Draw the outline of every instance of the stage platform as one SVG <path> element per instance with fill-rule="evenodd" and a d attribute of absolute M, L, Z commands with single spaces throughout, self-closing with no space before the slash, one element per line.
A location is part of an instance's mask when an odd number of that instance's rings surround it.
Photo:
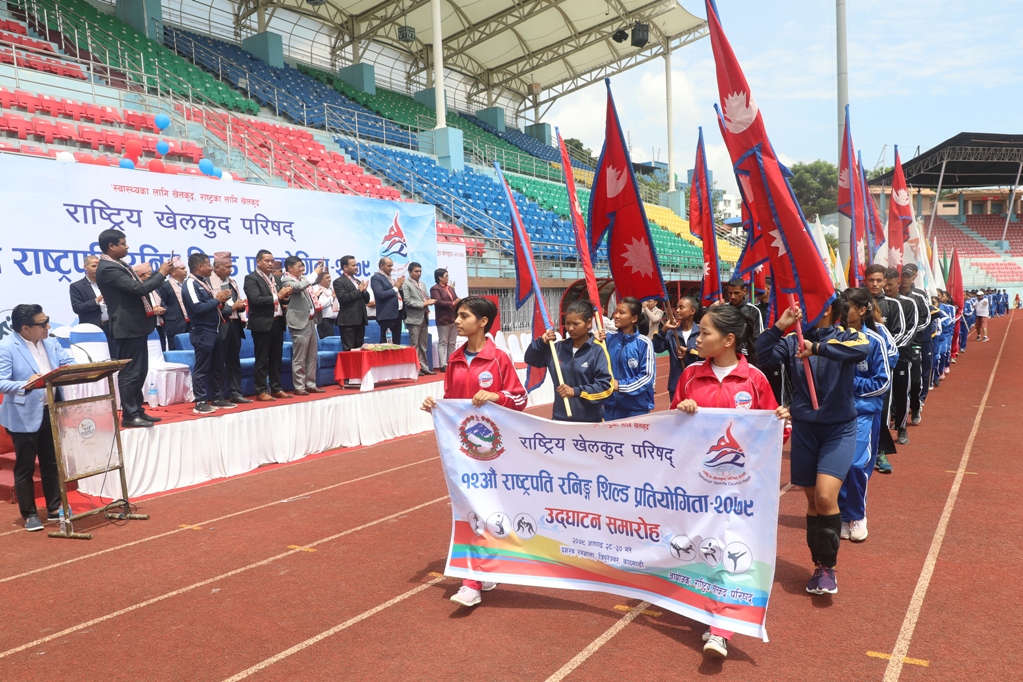
<path fill-rule="evenodd" d="M 292 462 L 331 449 L 375 444 L 388 439 L 432 430 L 432 417 L 418 408 L 427 396 L 443 396 L 443 373 L 430 377 L 420 377 L 419 381 L 393 381 L 368 392 L 325 385 L 326 393 L 262 403 L 254 402 L 208 416 L 193 415 L 191 403 L 146 410 L 163 421 L 151 428 L 122 429 L 121 433 L 129 495 L 133 498 L 195 485 L 216 479 L 238 475 L 268 464 Z M 121 496 L 117 476 L 97 476 L 79 481 L 79 491 L 88 495 L 113 498 Z M 529 395 L 529 406 L 551 403 L 555 396 L 550 380 Z M 525 369 L 518 370 L 521 379 L 525 381 Z"/>

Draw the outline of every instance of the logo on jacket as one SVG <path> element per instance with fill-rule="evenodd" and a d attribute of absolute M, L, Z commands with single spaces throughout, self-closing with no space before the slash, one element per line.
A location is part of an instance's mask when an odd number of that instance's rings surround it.
<path fill-rule="evenodd" d="M 707 458 L 703 462 L 703 468 L 698 475 L 704 480 L 715 484 L 732 486 L 744 484 L 751 479 L 745 468 L 745 462 L 746 456 L 741 446 L 731 434 L 731 424 L 729 424 L 723 437 L 719 438 L 716 444 L 708 449 Z M 736 395 L 737 404 L 740 396 Z"/>
<path fill-rule="evenodd" d="M 379 252 L 380 256 L 393 259 L 399 258 L 403 259 L 407 259 L 408 255 L 408 246 L 406 238 L 398 220 L 399 214 L 396 213 L 391 227 L 381 242 Z"/>
<path fill-rule="evenodd" d="M 492 460 L 500 456 L 504 450 L 500 433 L 496 424 L 488 418 L 480 415 L 472 415 L 463 420 L 459 428 L 459 435 L 461 446 L 461 451 L 472 459 L 481 460 Z"/>
<path fill-rule="evenodd" d="M 488 371 L 483 371 L 478 375 L 479 386 L 482 388 L 489 388 L 493 383 L 493 374 Z"/>
<path fill-rule="evenodd" d="M 639 365 L 639 363 L 638 359 L 633 357 L 634 358 L 629 358 L 627 362 L 628 366 L 632 369 L 636 369 Z"/>
<path fill-rule="evenodd" d="M 751 394 L 745 391 L 740 391 L 734 395 L 734 400 L 735 408 L 747 410 L 751 409 L 753 399 Z"/>

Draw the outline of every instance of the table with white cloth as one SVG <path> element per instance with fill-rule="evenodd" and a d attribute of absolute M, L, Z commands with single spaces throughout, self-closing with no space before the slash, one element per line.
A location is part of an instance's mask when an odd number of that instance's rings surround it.
<path fill-rule="evenodd" d="M 346 381 L 352 382 L 356 381 L 361 382 L 360 390 L 364 392 L 374 390 L 376 382 L 408 379 L 413 380 L 418 379 L 420 368 L 416 348 L 404 347 L 399 349 L 377 350 L 355 350 L 338 352 L 335 368 L 335 380 L 340 384 Z"/>

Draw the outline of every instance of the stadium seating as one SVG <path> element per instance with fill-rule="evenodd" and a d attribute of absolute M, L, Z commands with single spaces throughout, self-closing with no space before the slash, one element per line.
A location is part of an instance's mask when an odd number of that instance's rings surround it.
<path fill-rule="evenodd" d="M 1023 282 L 1023 269 L 1016 262 L 1008 261 L 995 261 L 975 260 L 970 263 L 978 267 L 998 282 L 1011 283 L 1016 283 Z"/>
<path fill-rule="evenodd" d="M 485 244 L 482 240 L 465 236 L 464 229 L 454 224 L 437 221 L 437 237 L 439 243 L 460 243 L 465 245 L 466 252 L 467 256 L 482 257 L 485 249 Z"/>
<path fill-rule="evenodd" d="M 146 87 L 167 89 L 186 97 L 200 97 L 225 108 L 255 114 L 260 110 L 258 105 L 156 42 L 147 38 L 109 14 L 103 13 L 84 0 L 12 0 L 8 4 L 16 17 L 24 19 L 30 26 L 66 52 L 79 58 L 105 64 L 122 74 L 108 79 L 108 84 L 127 86 L 128 72 L 137 71 L 135 78 L 140 81 L 144 78 Z"/>
<path fill-rule="evenodd" d="M 967 215 L 966 222 L 968 227 L 979 234 L 982 238 L 994 241 L 1000 241 L 1006 226 L 1004 215 Z M 1009 222 L 1005 236 L 1010 245 L 1010 256 L 1023 256 L 1023 220 L 1018 216 L 1014 216 Z"/>
<path fill-rule="evenodd" d="M 50 42 L 29 37 L 27 25 L 12 19 L 0 19 L 0 64 L 15 65 L 19 68 L 31 69 L 63 77 L 86 80 L 87 76 L 79 65 L 59 58 L 59 54 L 54 44 Z"/>
<path fill-rule="evenodd" d="M 970 236 L 941 216 L 935 216 L 930 236 L 936 238 L 939 248 L 945 248 L 950 251 L 953 245 L 957 248 L 959 255 L 964 258 L 974 258 L 993 257 L 1000 255 Z M 930 224 L 929 219 L 925 226 Z"/>

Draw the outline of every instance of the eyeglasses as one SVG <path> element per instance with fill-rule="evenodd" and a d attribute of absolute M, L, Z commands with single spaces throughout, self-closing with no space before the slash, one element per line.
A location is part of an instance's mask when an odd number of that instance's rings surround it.
<path fill-rule="evenodd" d="M 44 327 L 49 325 L 50 320 L 51 319 L 47 317 L 43 322 L 37 322 L 27 323 L 23 326 L 33 326 Z"/>

